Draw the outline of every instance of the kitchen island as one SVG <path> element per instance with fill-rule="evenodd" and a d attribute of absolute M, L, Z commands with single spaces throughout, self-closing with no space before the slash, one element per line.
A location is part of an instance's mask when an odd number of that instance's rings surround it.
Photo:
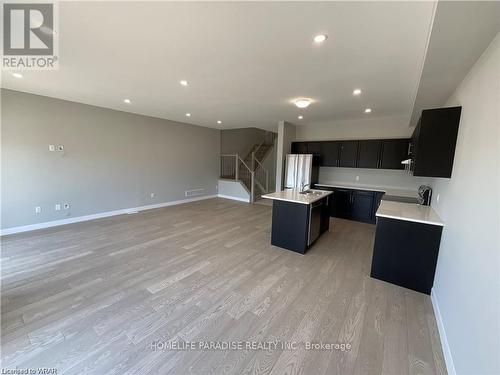
<path fill-rule="evenodd" d="M 433 285 L 442 232 L 444 224 L 437 214 L 430 206 L 382 200 L 376 214 L 377 222 L 371 271 L 371 277 L 388 282 L 426 294 L 430 294 Z"/>
<path fill-rule="evenodd" d="M 271 244 L 286 249 L 303 254 L 314 242 L 320 235 L 329 229 L 329 221 L 330 215 L 328 202 L 331 191 L 311 190 L 301 191 L 293 189 L 288 189 L 279 192 L 263 195 L 262 198 L 273 200 L 272 227 L 272 231 Z"/>

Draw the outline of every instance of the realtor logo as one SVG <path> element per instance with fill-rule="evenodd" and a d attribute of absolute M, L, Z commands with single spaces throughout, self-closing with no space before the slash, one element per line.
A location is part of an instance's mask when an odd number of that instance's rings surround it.
<path fill-rule="evenodd" d="M 54 3 L 3 3 L 3 49 L 2 66 L 4 69 L 27 70 L 38 70 L 57 69 L 57 57 L 55 53 L 57 45 L 57 34 L 55 30 Z"/>

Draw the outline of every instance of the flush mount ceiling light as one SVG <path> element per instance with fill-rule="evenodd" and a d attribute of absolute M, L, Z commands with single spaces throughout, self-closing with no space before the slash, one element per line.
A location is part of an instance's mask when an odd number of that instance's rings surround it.
<path fill-rule="evenodd" d="M 294 100 L 293 99 L 293 103 L 299 108 L 307 108 L 312 102 L 312 100 L 308 98 L 298 98 Z"/>
<path fill-rule="evenodd" d="M 366 108 L 364 111 L 364 113 L 371 113 L 372 112 L 371 108 Z"/>
<path fill-rule="evenodd" d="M 188 87 L 188 83 L 187 80 L 181 80 L 180 83 L 181 85 L 186 87 L 187 85 Z"/>
<path fill-rule="evenodd" d="M 191 117 L 191 113 L 186 113 L 185 116 L 187 117 Z"/>
<path fill-rule="evenodd" d="M 23 75 L 19 73 L 12 73 L 12 76 L 16 78 L 23 78 Z"/>
<path fill-rule="evenodd" d="M 222 121 L 221 120 L 217 120 L 217 124 L 222 124 Z"/>
<path fill-rule="evenodd" d="M 301 116 L 300 114 L 298 117 L 299 120 L 302 120 L 303 118 L 302 114 Z"/>
<path fill-rule="evenodd" d="M 320 44 L 326 41 L 328 37 L 326 34 L 319 34 L 315 36 L 314 37 L 313 39 L 315 43 Z"/>
<path fill-rule="evenodd" d="M 124 101 L 123 99 L 124 103 L 129 104 L 131 104 L 131 100 L 129 99 L 124 99 Z"/>
<path fill-rule="evenodd" d="M 354 89 L 352 94 L 355 96 L 357 96 L 361 94 L 362 92 L 362 90 L 360 89 Z"/>

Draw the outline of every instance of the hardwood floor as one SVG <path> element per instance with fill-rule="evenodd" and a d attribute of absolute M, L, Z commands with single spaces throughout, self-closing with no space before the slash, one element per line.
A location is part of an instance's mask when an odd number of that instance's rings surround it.
<path fill-rule="evenodd" d="M 198 202 L 5 237 L 2 241 L 1 334 L 3 368 L 56 368 L 59 374 L 319 374 L 446 374 L 434 316 L 429 297 L 369 277 L 375 226 L 341 220 L 332 220 L 330 228 L 304 256 L 270 246 L 271 208 L 219 199 Z M 210 343 L 244 345 L 240 350 L 166 349 L 166 345 L 206 344 Z M 308 342 L 350 345 L 350 350 L 312 349 L 306 347 Z M 246 348 L 247 343 L 263 343 L 275 340 L 280 344 L 270 350 Z M 281 343 L 300 344 L 290 348 L 282 347 Z"/>

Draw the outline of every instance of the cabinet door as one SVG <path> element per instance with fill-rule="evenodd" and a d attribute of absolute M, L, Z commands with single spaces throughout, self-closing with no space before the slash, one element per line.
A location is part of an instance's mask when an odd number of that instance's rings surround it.
<path fill-rule="evenodd" d="M 352 191 L 353 190 L 347 189 L 335 189 L 333 194 L 333 198 L 332 211 L 333 215 L 332 216 L 349 219 L 351 216 Z"/>
<path fill-rule="evenodd" d="M 358 221 L 366 222 L 370 223 L 372 221 L 373 207 L 373 192 L 369 191 L 364 191 L 356 190 L 353 192 L 351 214 L 351 218 Z"/>
<path fill-rule="evenodd" d="M 417 137 L 413 169 L 414 176 L 439 177 L 450 178 L 452 173 L 455 149 L 461 112 L 461 107 L 450 107 L 448 108 L 441 108 L 422 111 L 420 127 Z"/>
<path fill-rule="evenodd" d="M 322 208 L 321 221 L 321 233 L 328 231 L 329 227 L 330 213 L 330 204 L 332 195 L 330 195 L 325 198 L 324 199 L 324 204 Z"/>
<path fill-rule="evenodd" d="M 409 139 L 391 139 L 389 140 L 382 140 L 382 149 L 380 161 L 379 168 L 384 169 L 404 169 L 404 165 L 400 162 L 408 158 Z"/>
<path fill-rule="evenodd" d="M 356 167 L 357 156 L 358 146 L 358 141 L 342 141 L 340 145 L 340 153 L 338 167 L 349 167 L 353 168 Z"/>
<path fill-rule="evenodd" d="M 308 153 L 308 149 L 307 144 L 306 142 L 293 142 L 291 148 L 292 154 L 304 154 Z"/>
<path fill-rule="evenodd" d="M 385 193 L 381 192 L 374 192 L 374 196 L 371 221 L 374 225 L 376 222 L 376 213 L 383 197 Z"/>
<path fill-rule="evenodd" d="M 321 142 L 307 142 L 307 153 L 312 154 L 318 155 L 321 154 Z"/>
<path fill-rule="evenodd" d="M 322 154 L 321 166 L 334 167 L 338 166 L 339 148 L 340 142 L 336 141 L 328 141 L 324 142 L 321 142 L 321 156 Z"/>
<path fill-rule="evenodd" d="M 357 163 L 357 168 L 377 168 L 379 164 L 380 151 L 381 147 L 381 140 L 359 140 Z"/>

